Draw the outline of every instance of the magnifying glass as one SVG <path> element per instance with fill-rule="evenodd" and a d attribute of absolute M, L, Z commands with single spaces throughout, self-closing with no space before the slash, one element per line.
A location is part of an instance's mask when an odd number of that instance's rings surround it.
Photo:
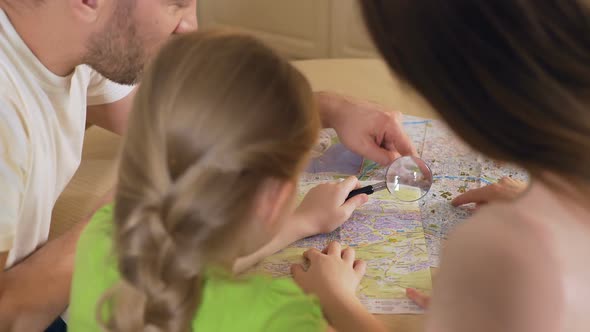
<path fill-rule="evenodd" d="M 353 190 L 348 196 L 347 200 L 357 195 L 362 194 L 370 195 L 376 192 L 387 189 L 391 193 L 393 197 L 402 202 L 413 202 L 421 199 L 428 193 L 432 185 L 433 181 L 432 171 L 425 161 L 417 157 L 411 156 L 405 156 L 397 159 L 388 167 L 385 181 Z"/>

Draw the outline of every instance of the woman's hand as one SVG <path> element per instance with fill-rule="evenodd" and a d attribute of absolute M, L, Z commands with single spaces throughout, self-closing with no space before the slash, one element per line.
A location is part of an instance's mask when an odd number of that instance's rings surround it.
<path fill-rule="evenodd" d="M 430 305 L 431 297 L 428 295 L 417 290 L 412 288 L 408 288 L 407 290 L 406 288 L 406 296 L 423 309 L 427 309 Z"/>
<path fill-rule="evenodd" d="M 507 177 L 503 177 L 499 182 L 480 188 L 468 191 L 462 195 L 458 196 L 451 202 L 453 206 L 458 206 L 471 203 L 475 203 L 479 205 L 495 201 L 510 201 L 520 196 L 525 191 L 528 185 L 525 181 L 517 180 Z"/>

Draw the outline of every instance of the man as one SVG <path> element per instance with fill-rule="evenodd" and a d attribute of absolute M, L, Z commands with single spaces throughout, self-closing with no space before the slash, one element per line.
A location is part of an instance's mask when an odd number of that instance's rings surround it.
<path fill-rule="evenodd" d="M 197 29 L 196 0 L 0 0 L 0 189 L 0 264 L 6 268 L 0 275 L 0 330 L 37 331 L 45 329 L 67 306 L 76 241 L 85 223 L 81 223 L 59 238 L 47 243 L 52 209 L 56 200 L 79 166 L 85 126 L 88 122 L 120 134 L 124 133 L 133 92 L 132 85 L 138 82 L 144 65 L 169 36 Z M 335 128 L 344 143 L 353 150 L 383 164 L 388 163 L 401 154 L 413 154 L 414 150 L 402 130 L 397 115 L 385 114 L 371 104 L 358 102 L 328 93 L 319 93 L 317 97 L 324 126 Z"/>

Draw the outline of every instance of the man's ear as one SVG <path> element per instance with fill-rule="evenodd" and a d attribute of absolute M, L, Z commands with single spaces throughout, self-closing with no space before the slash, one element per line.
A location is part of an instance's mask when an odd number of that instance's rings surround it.
<path fill-rule="evenodd" d="M 265 181 L 258 192 L 255 202 L 255 212 L 256 218 L 262 222 L 262 226 L 269 229 L 279 219 L 281 215 L 289 206 L 292 202 L 292 199 L 295 188 L 295 184 L 293 181 L 270 178 Z"/>
<path fill-rule="evenodd" d="M 108 1 L 102 0 L 70 0 L 70 7 L 74 16 L 78 20 L 82 22 L 91 23 L 96 22 L 100 16 L 100 14 L 104 9 Z M 113 1 L 127 1 L 125 0 L 110 0 Z"/>

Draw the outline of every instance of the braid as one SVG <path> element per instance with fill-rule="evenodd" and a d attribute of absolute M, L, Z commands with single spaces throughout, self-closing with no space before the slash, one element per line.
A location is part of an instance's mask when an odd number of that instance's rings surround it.
<path fill-rule="evenodd" d="M 122 236 L 116 241 L 127 245 L 117 248 L 118 253 L 127 253 L 120 256 L 119 262 L 124 280 L 133 285 L 143 295 L 144 301 L 143 317 L 139 321 L 138 332 L 143 330 L 179 332 L 184 331 L 193 316 L 196 305 L 200 267 L 198 259 L 193 260 L 190 265 L 190 269 L 181 269 L 183 256 L 177 255 L 177 244 L 172 234 L 166 230 L 166 220 L 162 218 L 161 210 L 155 207 L 146 206 L 129 218 L 131 222 L 136 218 L 142 222 Z"/>
<path fill-rule="evenodd" d="M 226 220 L 214 212 L 229 208 L 210 205 L 206 214 L 195 196 L 206 192 L 196 192 L 194 188 L 207 188 L 219 178 L 233 180 L 240 174 L 235 169 L 229 173 L 227 169 L 212 168 L 209 164 L 197 162 L 169 187 L 171 188 L 162 197 L 159 202 L 141 204 L 124 220 L 116 237 L 120 271 L 125 282 L 135 287 L 136 292 L 125 296 L 137 296 L 144 304 L 142 317 L 136 320 L 137 326 L 131 330 L 138 331 L 148 330 L 152 331 L 185 332 L 194 316 L 200 297 L 200 287 L 205 259 L 201 254 L 214 233 L 227 224 Z M 126 315 L 120 319 L 129 320 Z"/>

